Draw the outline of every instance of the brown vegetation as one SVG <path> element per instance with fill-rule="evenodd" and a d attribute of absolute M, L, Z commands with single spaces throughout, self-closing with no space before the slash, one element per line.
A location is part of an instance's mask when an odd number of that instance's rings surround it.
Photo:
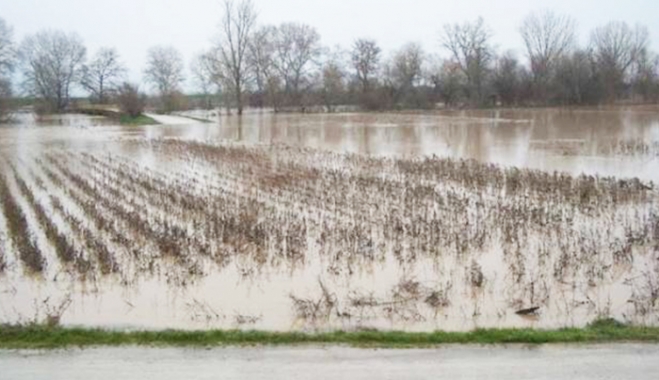
<path fill-rule="evenodd" d="M 7 231 L 8 237 L 13 243 L 18 256 L 24 264 L 27 270 L 34 273 L 41 273 L 45 266 L 45 261 L 33 237 L 32 233 L 29 229 L 25 212 L 19 205 L 9 189 L 7 178 L 9 174 L 3 164 L 3 175 L 0 176 L 0 196 L 7 225 Z"/>
<path fill-rule="evenodd" d="M 439 277 L 437 284 L 405 278 L 387 294 L 374 294 L 351 289 L 352 294 L 342 294 L 323 281 L 319 298 L 291 294 L 295 314 L 306 326 L 313 327 L 328 321 L 368 321 L 376 315 L 398 323 L 422 321 L 457 302 L 455 297 L 465 297 L 473 303 L 470 315 L 479 316 L 479 304 L 488 290 L 503 283 L 511 311 L 547 306 L 558 284 L 572 284 L 582 290 L 605 284 L 633 263 L 638 252 L 653 252 L 659 245 L 659 211 L 656 206 L 657 192 L 651 184 L 636 180 L 542 172 L 446 158 L 392 159 L 333 153 L 279 146 L 212 145 L 189 141 L 165 140 L 133 144 L 159 157 L 171 170 L 155 170 L 120 156 L 49 149 L 7 173 L 8 178 L 16 177 L 17 186 L 63 266 L 72 266 L 88 280 L 116 274 L 123 283 L 133 283 L 142 276 L 159 275 L 178 287 L 190 284 L 212 272 L 234 264 L 246 279 L 276 270 L 295 271 L 309 265 L 319 265 L 323 278 L 342 278 L 369 271 L 390 260 L 403 270 L 419 263 L 453 263 L 455 274 Z M 6 184 L 3 193 L 5 218 L 11 222 L 7 235 L 14 240 L 22 261 L 38 272 L 41 255 L 32 240 L 15 237 L 28 235 L 28 223 Z M 656 274 L 650 271 L 646 282 L 633 281 L 633 304 L 642 315 L 656 308 Z M 501 252 L 499 271 L 495 277 L 481 259 L 490 252 Z M 51 188 L 56 190 L 43 199 L 33 194 L 34 187 L 43 195 Z M 253 318 L 235 318 L 237 324 L 250 324 Z"/>

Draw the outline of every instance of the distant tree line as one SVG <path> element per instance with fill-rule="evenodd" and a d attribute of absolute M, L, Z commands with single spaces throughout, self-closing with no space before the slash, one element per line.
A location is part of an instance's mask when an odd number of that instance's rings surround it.
<path fill-rule="evenodd" d="M 428 54 L 419 44 L 409 43 L 386 56 L 375 39 L 358 38 L 347 50 L 340 47 L 329 48 L 321 45 L 321 37 L 314 27 L 303 24 L 258 25 L 256 9 L 250 0 L 224 0 L 219 30 L 212 46 L 191 60 L 189 71 L 199 93 L 195 100 L 196 106 L 207 108 L 222 106 L 241 114 L 245 107 L 268 107 L 278 111 L 299 111 L 322 110 L 333 113 L 340 105 L 369 110 L 436 108 L 440 104 L 446 107 L 540 106 L 588 105 L 621 102 L 659 102 L 659 57 L 650 48 L 648 28 L 614 21 L 593 29 L 587 47 L 577 44 L 576 21 L 570 17 L 547 11 L 529 14 L 518 27 L 525 49 L 521 58 L 510 51 L 498 51 L 492 44 L 493 33 L 482 18 L 473 21 L 446 25 L 439 31 L 437 48 L 443 50 L 443 58 Z M 18 47 L 14 44 L 10 27 L 0 18 L 0 116 L 6 115 L 12 95 L 10 76 L 17 67 L 21 68 L 24 93 L 38 99 L 43 112 L 63 112 L 70 106 L 72 89 L 76 86 L 87 91 L 92 102 L 101 104 L 133 99 L 139 103 L 125 106 L 133 112 L 136 105 L 143 105 L 145 100 L 137 85 L 126 83 L 124 67 L 116 50 L 104 47 L 88 60 L 85 47 L 79 36 L 58 31 L 43 31 L 26 37 Z M 187 107 L 188 100 L 182 93 L 185 68 L 184 58 L 173 46 L 156 46 L 148 51 L 144 79 L 158 95 L 152 99 L 152 105 L 165 112 Z"/>
<path fill-rule="evenodd" d="M 4 20 L 0 18 L 0 122 L 5 121 L 8 116 L 11 107 L 12 91 L 11 80 L 10 76 L 14 69 L 16 58 L 16 54 L 15 47 L 13 43 L 13 32 L 12 28 L 8 26 Z"/>

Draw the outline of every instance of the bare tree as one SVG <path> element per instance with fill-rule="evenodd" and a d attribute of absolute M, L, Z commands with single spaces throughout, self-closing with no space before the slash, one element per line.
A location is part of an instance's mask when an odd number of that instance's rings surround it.
<path fill-rule="evenodd" d="M 201 53 L 194 57 L 190 65 L 190 71 L 197 87 L 201 92 L 204 98 L 204 109 L 213 109 L 212 95 L 220 91 L 214 76 L 213 59 L 211 54 L 207 53 Z"/>
<path fill-rule="evenodd" d="M 591 40 L 595 62 L 603 77 L 605 86 L 609 100 L 613 100 L 620 95 L 624 82 L 632 65 L 640 56 L 646 50 L 649 43 L 649 34 L 647 28 L 639 25 L 632 29 L 624 22 L 610 22 L 604 26 L 596 28 L 592 33 Z"/>
<path fill-rule="evenodd" d="M 371 87 L 379 66 L 381 50 L 376 41 L 367 39 L 357 39 L 353 45 L 351 56 L 352 65 L 355 71 L 355 77 L 361 85 L 362 93 L 367 93 Z"/>
<path fill-rule="evenodd" d="M 503 105 L 508 106 L 516 105 L 520 93 L 521 71 L 518 61 L 515 57 L 512 52 L 508 52 L 497 59 L 493 73 L 493 87 Z"/>
<path fill-rule="evenodd" d="M 278 27 L 275 36 L 275 58 L 273 62 L 275 67 L 283 81 L 285 91 L 289 98 L 291 105 L 301 105 L 301 88 L 309 78 L 311 65 L 312 63 L 316 63 L 322 52 L 320 45 L 320 36 L 315 28 L 304 24 L 288 23 L 284 23 Z"/>
<path fill-rule="evenodd" d="M 570 17 L 547 11 L 540 13 L 532 13 L 527 16 L 520 27 L 520 32 L 524 41 L 532 75 L 537 89 L 537 97 L 543 101 L 547 101 L 548 93 L 548 86 L 552 80 L 553 72 L 557 63 L 575 45 L 576 21 Z"/>
<path fill-rule="evenodd" d="M 527 16 L 520 27 L 520 32 L 524 41 L 528 58 L 530 62 L 531 71 L 535 77 L 547 77 L 551 69 L 564 54 L 568 53 L 575 43 L 576 23 L 574 19 L 568 16 L 558 14 L 548 11 L 541 13 L 533 13 Z"/>
<path fill-rule="evenodd" d="M 260 97 L 259 106 L 264 106 L 267 102 L 274 107 L 276 112 L 278 104 L 277 99 L 279 78 L 277 78 L 277 72 L 274 63 L 276 49 L 275 44 L 275 36 L 278 30 L 273 26 L 264 26 L 254 32 L 249 48 L 249 64 L 253 72 L 253 76 L 257 91 Z"/>
<path fill-rule="evenodd" d="M 13 40 L 13 31 L 5 22 L 1 17 L 0 20 L 0 122 L 7 121 L 11 108 L 12 91 L 11 82 L 8 77 L 13 70 L 16 56 Z"/>
<path fill-rule="evenodd" d="M 592 55 L 590 51 L 582 50 L 577 50 L 559 60 L 555 78 L 559 99 L 564 104 L 592 104 L 599 103 L 603 96 L 603 90 L 601 86 L 601 81 L 597 79 L 596 69 L 593 63 Z"/>
<path fill-rule="evenodd" d="M 180 53 L 175 48 L 171 47 L 156 46 L 150 49 L 148 53 L 148 57 L 147 66 L 144 73 L 146 79 L 153 87 L 153 89 L 158 91 L 162 95 L 166 95 L 178 90 L 180 85 L 184 80 L 183 72 L 184 68 L 183 60 Z"/>
<path fill-rule="evenodd" d="M 121 112 L 132 117 L 138 117 L 143 113 L 146 103 L 146 96 L 140 93 L 137 85 L 132 84 L 125 82 L 117 88 L 117 101 Z"/>
<path fill-rule="evenodd" d="M 63 112 L 69 104 L 71 87 L 80 80 L 82 69 L 86 54 L 86 50 L 80 37 L 75 34 L 69 34 L 59 31 L 43 31 L 33 35 L 26 37 L 21 46 L 20 53 L 23 68 L 24 86 L 29 93 L 43 101 L 50 111 Z"/>
<path fill-rule="evenodd" d="M 224 0 L 224 15 L 220 27 L 221 35 L 217 48 L 219 63 L 223 68 L 230 90 L 234 96 L 239 115 L 242 115 L 243 109 L 243 95 L 249 72 L 247 57 L 250 41 L 256 21 L 256 13 L 251 0 L 243 0 L 237 5 L 231 0 Z"/>
<path fill-rule="evenodd" d="M 420 102 L 416 95 L 416 89 L 423 77 L 423 66 L 425 55 L 421 46 L 415 43 L 411 43 L 406 45 L 394 54 L 387 68 L 387 83 L 392 88 L 393 102 L 397 105 L 402 105 L 406 107 L 413 106 L 420 106 Z"/>
<path fill-rule="evenodd" d="M 639 56 L 634 64 L 632 76 L 632 82 L 634 94 L 639 95 L 643 98 L 644 101 L 652 101 L 657 102 L 659 99 L 659 55 L 654 54 L 644 51 Z"/>
<path fill-rule="evenodd" d="M 345 80 L 346 76 L 344 68 L 343 58 L 344 53 L 337 48 L 329 54 L 323 67 L 322 72 L 322 96 L 328 113 L 334 112 L 336 106 L 341 102 L 341 98 L 345 91 Z"/>
<path fill-rule="evenodd" d="M 12 91 L 11 84 L 8 79 L 0 78 L 0 123 L 8 121 L 10 118 L 12 107 Z"/>
<path fill-rule="evenodd" d="M 152 85 L 152 88 L 158 92 L 161 99 L 161 106 L 163 111 L 168 112 L 178 108 L 176 98 L 179 92 L 180 85 L 184 80 L 183 69 L 184 71 L 184 64 L 180 53 L 175 48 L 171 47 L 156 46 L 150 49 L 148 53 L 148 57 L 147 66 L 144 73 L 146 81 Z"/>
<path fill-rule="evenodd" d="M 482 104 L 485 98 L 485 86 L 487 73 L 494 54 L 493 49 L 490 45 L 491 33 L 484 23 L 483 19 L 479 18 L 474 22 L 468 22 L 461 24 L 445 25 L 443 35 L 441 40 L 443 47 L 447 49 L 466 77 L 466 93 L 474 104 Z"/>
<path fill-rule="evenodd" d="M 15 48 L 13 40 L 13 29 L 0 17 L 0 78 L 5 76 L 11 73 L 14 67 L 16 56 Z"/>
<path fill-rule="evenodd" d="M 334 112 L 335 107 L 339 104 L 341 95 L 344 91 L 344 74 L 340 67 L 334 62 L 329 62 L 324 66 L 322 74 L 323 76 L 323 98 L 328 112 Z"/>
<path fill-rule="evenodd" d="M 81 84 L 91 95 L 92 99 L 102 104 L 106 103 L 110 94 L 116 90 L 126 71 L 119 59 L 119 54 L 115 49 L 109 48 L 102 48 L 96 54 L 91 62 L 83 67 L 83 72 Z"/>
<path fill-rule="evenodd" d="M 435 92 L 440 96 L 446 107 L 452 107 L 461 99 L 464 80 L 464 75 L 461 70 L 459 64 L 451 60 L 444 60 L 439 66 L 433 70 L 434 72 L 431 77 L 431 81 L 433 82 L 435 88 Z"/>
<path fill-rule="evenodd" d="M 211 81 L 216 88 L 221 101 L 226 108 L 227 115 L 231 115 L 231 109 L 233 101 L 234 95 L 230 90 L 226 90 L 232 88 L 232 83 L 231 74 L 227 71 L 227 67 L 222 62 L 218 49 L 213 48 L 205 54 L 207 57 L 206 61 L 210 75 Z"/>
<path fill-rule="evenodd" d="M 411 43 L 406 45 L 394 55 L 392 62 L 392 75 L 397 87 L 404 88 L 411 88 L 417 85 L 419 80 L 422 78 L 422 67 L 425 55 L 421 46 L 415 43 Z"/>

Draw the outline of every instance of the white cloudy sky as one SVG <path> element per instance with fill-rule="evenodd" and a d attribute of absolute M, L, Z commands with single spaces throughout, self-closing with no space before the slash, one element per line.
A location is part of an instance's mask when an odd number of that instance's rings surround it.
<path fill-rule="evenodd" d="M 649 27 L 654 51 L 659 45 L 659 0 L 511 0 L 505 1 L 472 0 L 254 0 L 259 16 L 259 23 L 276 23 L 291 21 L 307 23 L 317 28 L 325 45 L 332 46 L 339 44 L 348 47 L 357 36 L 375 38 L 387 52 L 407 42 L 420 42 L 429 53 L 443 53 L 438 45 L 438 34 L 443 24 L 472 20 L 481 15 L 495 34 L 494 42 L 502 50 L 514 49 L 522 56 L 521 41 L 517 30 L 522 19 L 531 11 L 549 9 L 573 16 L 578 22 L 581 39 L 585 44 L 591 29 L 612 20 L 644 24 Z M 77 32 L 84 40 L 91 54 L 99 47 L 108 46 L 117 48 L 129 69 L 131 80 L 140 81 L 148 47 L 155 45 L 173 45 L 181 51 L 188 61 L 193 55 L 209 46 L 221 15 L 221 0 L 0 0 L 0 16 L 13 26 L 18 42 L 26 35 L 46 28 Z"/>

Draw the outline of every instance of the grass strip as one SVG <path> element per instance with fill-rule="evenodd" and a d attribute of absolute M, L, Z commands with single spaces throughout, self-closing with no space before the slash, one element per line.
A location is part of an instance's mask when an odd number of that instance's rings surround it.
<path fill-rule="evenodd" d="M 114 110 L 104 108 L 92 107 L 82 107 L 69 110 L 73 113 L 83 114 L 93 116 L 101 116 L 118 121 L 121 125 L 132 126 L 158 125 L 160 123 L 153 119 L 143 114 L 136 116 L 134 116 Z"/>
<path fill-rule="evenodd" d="M 636 342 L 659 343 L 659 327 L 642 327 L 625 325 L 611 320 L 601 320 L 581 329 L 573 328 L 554 330 L 512 329 L 481 329 L 470 332 L 442 332 L 420 333 L 371 331 L 347 332 L 336 332 L 312 334 L 291 332 L 235 331 L 214 330 L 210 331 L 113 331 L 107 330 L 51 327 L 40 325 L 17 326 L 9 325 L 0 326 L 0 349 L 54 349 L 72 347 L 117 346 L 211 347 L 216 346 L 290 345 L 315 344 L 345 345 L 357 347 L 380 348 L 398 348 L 429 347 L 447 344 L 523 344 Z"/>

